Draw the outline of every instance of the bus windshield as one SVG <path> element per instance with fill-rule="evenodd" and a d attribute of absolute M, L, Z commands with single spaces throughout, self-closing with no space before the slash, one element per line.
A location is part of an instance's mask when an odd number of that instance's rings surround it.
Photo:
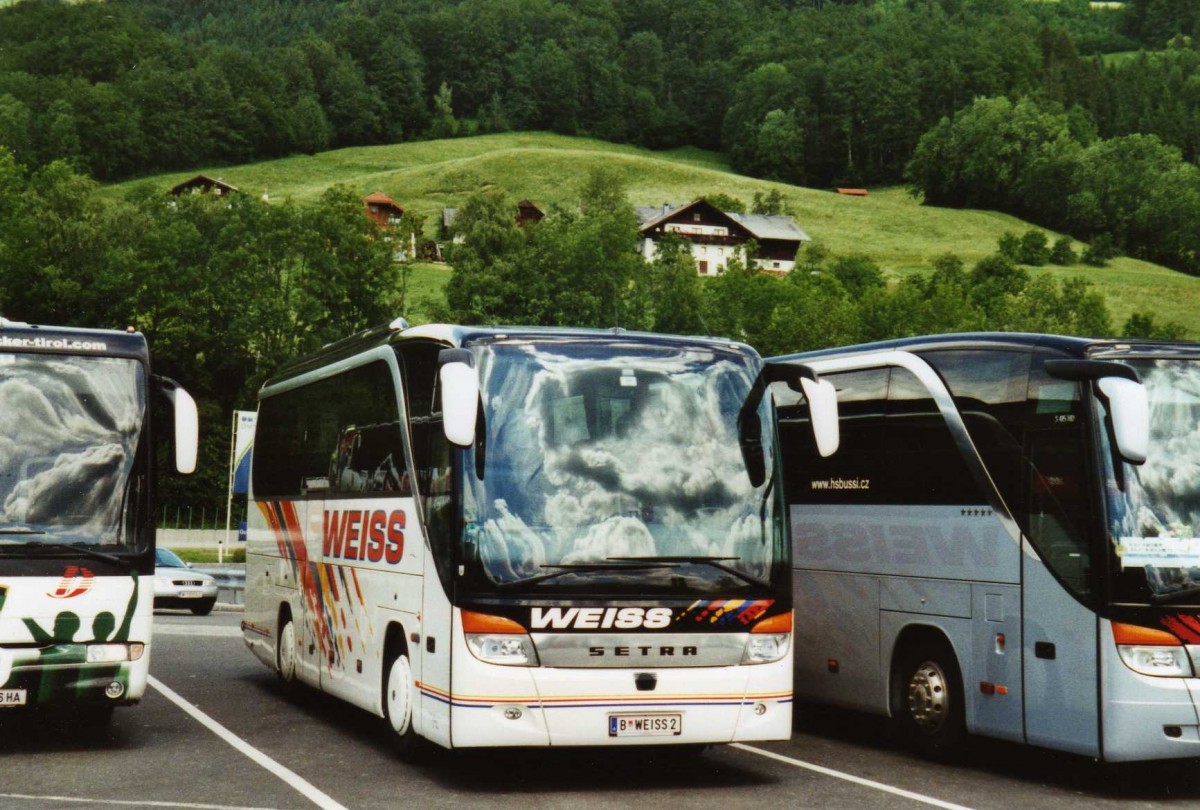
<path fill-rule="evenodd" d="M 752 486 L 739 445 L 738 416 L 757 374 L 748 356 L 731 349 L 679 344 L 567 340 L 493 344 L 476 347 L 484 396 L 482 463 L 464 465 L 464 558 L 471 589 L 477 592 L 652 594 L 744 594 L 765 592 L 786 569 L 783 529 L 778 520 L 773 417 L 768 397 L 758 411 L 768 474 L 762 486 Z"/>
<path fill-rule="evenodd" d="M 134 359 L 20 353 L 0 355 L 0 554 L 18 549 L 36 551 L 66 544 L 128 547 L 136 533 L 124 521 L 125 502 L 145 411 L 146 389 L 142 365 Z"/>
<path fill-rule="evenodd" d="M 1116 476 L 1111 452 L 1105 452 L 1107 502 L 1110 534 L 1116 561 L 1114 599 L 1119 602 L 1151 602 L 1200 604 L 1200 454 L 1200 362 L 1185 360 L 1126 360 L 1138 369 L 1148 392 L 1151 434 L 1148 460 L 1140 466 L 1124 464 Z"/>

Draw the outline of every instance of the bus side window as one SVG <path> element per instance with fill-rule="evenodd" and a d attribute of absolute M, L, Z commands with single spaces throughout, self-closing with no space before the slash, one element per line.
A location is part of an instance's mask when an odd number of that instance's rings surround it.
<path fill-rule="evenodd" d="M 841 441 L 838 452 L 827 458 L 822 458 L 816 448 L 810 424 L 808 405 L 801 395 L 780 382 L 771 386 L 778 408 L 786 493 L 789 503 L 878 503 L 887 498 L 889 489 L 884 480 L 887 474 L 881 451 L 885 441 L 884 422 L 889 371 L 883 368 L 824 375 L 837 389 Z"/>
<path fill-rule="evenodd" d="M 912 505 L 970 505 L 986 503 L 990 499 L 980 489 L 953 435 L 927 388 L 908 370 L 896 367 L 891 374 L 888 396 L 887 430 L 889 441 L 886 451 L 895 502 Z"/>

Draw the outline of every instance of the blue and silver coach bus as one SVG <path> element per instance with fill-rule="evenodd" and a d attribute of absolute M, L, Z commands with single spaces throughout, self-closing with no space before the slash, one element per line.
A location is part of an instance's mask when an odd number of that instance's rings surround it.
<path fill-rule="evenodd" d="M 842 444 L 836 456 L 822 458 L 806 434 L 807 408 L 800 396 L 777 391 L 794 545 L 796 697 L 892 716 L 917 746 L 930 752 L 949 749 L 967 732 L 1073 752 L 1112 761 L 1200 756 L 1200 345 L 1096 340 L 1021 334 L 962 334 L 906 339 L 772 359 L 805 364 L 837 386 Z"/>

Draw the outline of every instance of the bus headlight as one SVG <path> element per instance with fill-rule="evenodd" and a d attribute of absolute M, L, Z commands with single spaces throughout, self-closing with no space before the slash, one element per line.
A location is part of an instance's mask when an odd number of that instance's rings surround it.
<path fill-rule="evenodd" d="M 767 618 L 759 622 L 752 628 L 744 653 L 742 663 L 747 664 L 771 663 L 783 659 L 789 652 L 792 627 L 792 616 L 790 612 Z"/>
<path fill-rule="evenodd" d="M 538 666 L 539 662 L 533 642 L 525 628 L 515 621 L 506 618 L 462 610 L 462 624 L 467 647 L 476 658 L 487 663 L 514 666 Z"/>
<path fill-rule="evenodd" d="M 1194 672 L 1188 651 L 1177 637 L 1165 631 L 1133 625 L 1112 622 L 1113 634 L 1121 660 L 1130 669 L 1141 674 L 1160 677 L 1192 677 Z"/>
<path fill-rule="evenodd" d="M 139 660 L 144 652 L 144 643 L 132 643 L 130 644 L 96 644 L 88 645 L 86 649 L 86 663 L 113 663 Z"/>

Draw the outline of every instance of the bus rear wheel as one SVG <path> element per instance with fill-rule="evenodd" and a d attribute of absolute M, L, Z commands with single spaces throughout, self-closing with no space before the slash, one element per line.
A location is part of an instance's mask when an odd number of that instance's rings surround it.
<path fill-rule="evenodd" d="M 413 727 L 413 705 L 414 677 L 410 661 L 406 653 L 402 651 L 389 657 L 383 676 L 383 711 L 392 747 L 402 759 L 413 761 L 419 758 L 421 742 Z"/>
<path fill-rule="evenodd" d="M 900 733 L 911 747 L 924 756 L 937 759 L 946 759 L 958 752 L 966 735 L 964 703 L 960 671 L 953 653 L 946 644 L 924 641 L 910 648 L 898 661 L 895 675 L 893 699 L 893 715 L 897 720 Z"/>

